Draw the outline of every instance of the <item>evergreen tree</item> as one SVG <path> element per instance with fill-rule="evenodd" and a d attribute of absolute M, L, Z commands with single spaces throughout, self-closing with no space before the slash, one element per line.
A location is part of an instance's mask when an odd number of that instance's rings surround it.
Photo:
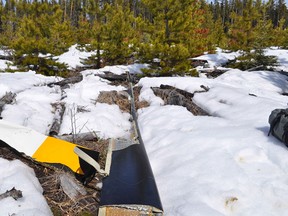
<path fill-rule="evenodd" d="M 203 34 L 206 34 L 206 29 L 202 28 L 202 24 L 204 21 L 204 15 L 203 10 L 200 10 L 200 5 L 198 1 L 190 0 L 178 0 L 174 1 L 170 0 L 157 1 L 147 0 L 143 0 L 144 4 L 150 11 L 153 18 L 151 21 L 149 30 L 152 30 L 147 43 L 142 45 L 140 55 L 144 61 L 149 60 L 152 70 L 148 72 L 164 75 L 181 74 L 190 73 L 191 65 L 188 58 L 202 53 L 205 46 L 203 42 Z M 153 61 L 156 57 L 158 61 Z"/>
<path fill-rule="evenodd" d="M 102 57 L 105 64 L 126 64 L 131 60 L 134 49 L 138 39 L 134 36 L 138 35 L 132 25 L 135 23 L 134 17 L 129 5 L 124 5 L 125 1 L 116 1 L 115 3 L 110 5 L 106 4 L 106 8 L 105 21 L 103 28 L 103 52 Z"/>
<path fill-rule="evenodd" d="M 61 30 L 57 24 L 59 22 L 61 22 L 59 15 L 60 13 L 56 11 L 61 9 L 57 6 L 52 6 L 45 2 L 44 3 L 34 2 L 29 5 L 29 9 L 30 13 L 23 16 L 15 33 L 15 37 L 11 43 L 11 47 L 16 51 L 14 56 L 16 65 L 23 66 L 27 68 L 33 69 L 46 75 L 50 75 L 55 74 L 55 70 L 65 69 L 64 65 L 59 64 L 52 60 L 53 55 L 57 54 L 62 53 L 66 47 L 72 44 L 67 44 L 63 45 L 65 37 L 60 40 L 56 40 L 60 33 L 60 32 L 57 33 L 52 31 L 54 27 L 54 29 Z M 42 57 L 42 54 L 49 54 L 49 57 Z"/>
<path fill-rule="evenodd" d="M 255 27 L 257 24 L 257 19 L 258 21 L 261 17 L 257 9 L 254 7 L 253 0 L 249 0 L 244 4 L 243 2 L 243 10 L 240 10 L 238 13 L 234 12 L 231 15 L 232 20 L 233 20 L 229 30 L 229 45 L 232 50 L 242 50 L 248 52 L 254 48 L 254 42 L 257 37 L 257 33 L 254 31 Z"/>
<path fill-rule="evenodd" d="M 79 22 L 78 27 L 78 42 L 83 46 L 89 51 L 96 50 L 96 55 L 92 55 L 89 59 L 85 59 L 84 62 L 86 64 L 91 65 L 96 68 L 102 67 L 102 58 L 101 53 L 103 49 L 103 39 L 104 35 L 103 30 L 104 23 L 106 22 L 105 14 L 106 8 L 103 2 L 98 0 L 90 0 L 85 2 L 84 13 Z"/>
<path fill-rule="evenodd" d="M 14 40 L 15 36 L 16 27 L 17 27 L 19 19 L 16 17 L 15 10 L 15 1 L 7 0 L 5 6 L 4 4 L 4 8 L 2 5 L 1 14 L 1 34 L 0 41 L 1 45 L 5 46 L 10 47 L 12 41 Z"/>

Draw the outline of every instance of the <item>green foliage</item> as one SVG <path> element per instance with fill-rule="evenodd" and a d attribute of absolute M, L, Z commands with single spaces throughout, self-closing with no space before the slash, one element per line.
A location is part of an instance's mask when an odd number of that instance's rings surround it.
<path fill-rule="evenodd" d="M 254 6 L 252 0 L 248 0 L 245 6 L 241 12 L 242 13 L 232 12 L 231 17 L 233 19 L 233 23 L 230 26 L 229 34 L 230 42 L 230 46 L 232 50 L 240 50 L 249 51 L 253 49 L 254 41 L 256 39 L 257 35 L 255 31 L 253 31 L 253 29 L 257 19 L 259 19 L 259 14 L 257 10 Z"/>
<path fill-rule="evenodd" d="M 271 46 L 288 47 L 288 10 L 283 0 L 275 1 L 248 0 L 218 1 L 209 4 L 204 0 L 129 0 L 99 1 L 101 0 L 43 1 L 9 0 L 11 1 L 0 1 L 0 46 L 4 46 L 14 50 L 14 63 L 20 67 L 27 68 L 30 64 L 39 72 L 47 74 L 53 74 L 58 72 L 49 69 L 58 67 L 65 71 L 64 65 L 58 65 L 53 57 L 62 53 L 73 44 L 78 44 L 90 51 L 96 49 L 96 54 L 84 62 L 97 68 L 107 65 L 118 64 L 129 64 L 139 59 L 141 62 L 150 63 L 151 68 L 144 73 L 151 75 L 175 75 L 191 74 L 191 66 L 188 59 L 192 57 L 201 55 L 205 50 L 212 54 L 217 46 L 231 50 L 243 50 L 247 55 L 243 56 L 245 64 L 253 65 L 258 56 L 250 57 L 250 50 L 256 50 Z M 39 58 L 40 54 L 49 54 L 52 58 L 45 59 Z"/>
<path fill-rule="evenodd" d="M 57 62 L 51 56 L 49 57 L 42 57 L 31 55 L 25 55 L 18 59 L 17 58 L 16 65 L 17 65 L 24 70 L 28 70 L 29 69 L 37 71 L 39 73 L 43 74 L 47 76 L 53 76 L 57 75 L 65 77 L 67 73 L 67 67 L 65 64 Z"/>
<path fill-rule="evenodd" d="M 155 54 L 150 56 L 145 60 L 150 63 L 150 68 L 143 71 L 146 75 L 162 76 L 181 75 L 189 74 L 191 69 L 191 64 L 189 60 L 189 53 L 188 49 L 181 44 L 174 44 L 170 45 L 166 44 L 155 44 L 155 46 L 147 46 L 143 49 L 145 53 L 145 49 L 149 52 Z"/>
<path fill-rule="evenodd" d="M 16 21 L 17 25 L 10 24 L 15 27 L 13 30 L 13 36 L 6 42 L 9 47 L 15 50 L 14 55 L 14 64 L 21 68 L 33 69 L 40 73 L 47 75 L 55 75 L 56 72 L 60 73 L 67 69 L 65 65 L 57 63 L 53 58 L 45 58 L 39 57 L 39 54 L 43 54 L 58 55 L 64 51 L 75 42 L 72 36 L 72 30 L 68 22 L 62 22 L 62 11 L 58 5 L 50 5 L 46 2 L 41 3 L 36 1 L 30 4 L 25 4 L 21 0 L 17 6 L 20 11 L 21 17 Z M 11 29 L 8 24 L 9 35 Z"/>
<path fill-rule="evenodd" d="M 140 45 L 138 55 L 141 61 L 150 63 L 151 66 L 149 70 L 145 70 L 144 73 L 148 74 L 166 76 L 190 74 L 191 66 L 189 58 L 203 53 L 208 47 L 213 49 L 209 40 L 209 32 L 204 25 L 205 10 L 201 9 L 198 1 L 190 0 L 163 1 L 143 0 L 144 4 L 148 7 L 152 15 L 153 19 L 148 22 L 144 29 L 146 42 Z M 158 61 L 154 61 L 155 57 Z"/>
<path fill-rule="evenodd" d="M 255 68 L 255 70 L 259 69 L 263 70 L 264 69 L 271 69 L 272 67 L 277 65 L 277 58 L 274 56 L 268 56 L 264 55 L 264 51 L 260 49 L 259 50 L 248 52 L 234 60 L 227 65 L 228 67 L 237 68 L 242 70 L 246 70 L 250 69 Z"/>
<path fill-rule="evenodd" d="M 105 13 L 106 22 L 103 26 L 103 37 L 102 42 L 103 51 L 102 58 L 105 64 L 111 65 L 116 64 L 127 64 L 130 60 L 132 58 L 132 54 L 134 50 L 135 43 L 137 43 L 136 33 L 132 26 L 136 21 L 133 16 L 129 8 L 116 3 L 115 5 L 106 5 L 106 15 Z"/>

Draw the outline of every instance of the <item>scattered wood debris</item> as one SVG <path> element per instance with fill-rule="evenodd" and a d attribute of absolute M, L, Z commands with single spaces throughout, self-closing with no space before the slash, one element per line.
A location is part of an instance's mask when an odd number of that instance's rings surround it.
<path fill-rule="evenodd" d="M 23 197 L 22 195 L 22 191 L 14 189 L 16 188 L 14 186 L 11 190 L 7 190 L 5 193 L 1 194 L 0 195 L 0 200 L 5 199 L 3 198 L 11 197 L 16 200 Z"/>
<path fill-rule="evenodd" d="M 216 68 L 208 68 L 202 69 L 198 69 L 199 72 L 204 74 L 208 77 L 206 78 L 215 78 L 223 74 L 229 70 L 230 69 L 221 69 L 214 67 Z"/>
<path fill-rule="evenodd" d="M 62 121 L 64 112 L 65 112 L 65 104 L 60 102 L 58 103 L 51 104 L 54 109 L 54 117 L 52 125 L 49 132 L 49 136 L 54 136 L 59 134 L 57 133 L 59 133 Z"/>
<path fill-rule="evenodd" d="M 139 96 L 141 91 L 141 87 L 137 86 L 136 85 L 133 89 L 134 95 L 135 106 L 136 110 L 146 107 L 150 106 L 149 105 L 149 103 L 147 101 L 143 100 L 140 101 Z"/>
<path fill-rule="evenodd" d="M 1 118 L 1 114 L 5 105 L 7 104 L 11 104 L 15 101 L 16 95 L 16 94 L 12 92 L 8 92 L 1 98 L 0 99 L 0 120 Z"/>
<path fill-rule="evenodd" d="M 193 98 L 194 96 L 194 94 L 183 90 L 175 87 L 173 87 L 169 85 L 162 85 L 161 83 L 160 88 L 161 89 L 165 90 L 163 89 L 173 90 L 177 91 L 177 92 L 187 98 L 190 98 L 188 97 Z"/>
<path fill-rule="evenodd" d="M 204 66 L 208 65 L 208 61 L 205 59 L 192 59 L 194 58 L 190 59 L 191 63 L 191 64 L 194 68 L 200 66 L 206 67 Z"/>
<path fill-rule="evenodd" d="M 177 105 L 181 106 L 186 107 L 188 111 L 189 111 L 195 115 L 208 115 L 208 113 L 206 112 L 194 103 L 192 99 L 193 95 L 192 93 L 186 92 L 180 89 L 178 89 L 174 87 L 165 85 L 161 85 L 159 89 L 159 87 L 153 87 L 151 88 L 156 96 L 157 96 L 161 97 L 164 101 L 165 104 L 173 105 Z"/>
<path fill-rule="evenodd" d="M 17 159 L 21 161 L 33 169 L 43 189 L 43 194 L 54 215 L 68 216 L 73 215 L 85 215 L 86 212 L 92 215 L 97 215 L 99 206 L 100 193 L 99 189 L 96 188 L 96 184 L 102 181 L 102 177 L 96 174 L 96 177 L 89 183 L 87 187 L 84 187 L 78 183 L 72 172 L 53 166 L 47 164 L 41 163 L 35 161 L 31 158 L 24 155 L 18 152 L 10 147 L 0 143 L 0 157 L 9 160 L 13 160 Z M 69 182 L 75 186 L 72 187 L 79 188 L 76 196 L 72 199 L 70 198 L 71 194 L 67 193 L 67 191 L 61 182 L 60 177 L 65 175 Z M 84 189 L 87 192 L 83 192 Z M 93 146 L 96 144 L 94 142 Z"/>
<path fill-rule="evenodd" d="M 83 75 L 81 73 L 77 73 L 79 74 L 76 74 L 76 76 L 69 77 L 58 82 L 49 83 L 48 86 L 51 87 L 54 85 L 58 85 L 62 88 L 68 88 L 69 86 L 69 84 L 74 84 L 82 81 L 83 79 Z"/>

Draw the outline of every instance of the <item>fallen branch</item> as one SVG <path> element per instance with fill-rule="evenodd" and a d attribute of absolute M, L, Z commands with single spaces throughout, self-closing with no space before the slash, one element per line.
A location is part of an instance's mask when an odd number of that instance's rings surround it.
<path fill-rule="evenodd" d="M 208 86 L 200 85 L 201 88 L 204 89 L 205 92 L 208 92 L 210 88 Z"/>
<path fill-rule="evenodd" d="M 23 197 L 22 195 L 22 191 L 14 189 L 16 188 L 14 187 L 10 190 L 8 190 L 4 193 L 0 195 L 0 200 L 5 199 L 3 198 L 11 197 L 16 200 Z"/>
<path fill-rule="evenodd" d="M 73 142 L 73 140 L 77 140 L 92 141 L 97 141 L 98 139 L 98 138 L 95 132 L 88 132 L 86 133 L 82 133 L 73 135 L 69 135 L 55 136 L 57 138 L 71 142 Z"/>
<path fill-rule="evenodd" d="M 104 72 L 104 74 L 97 74 L 97 76 L 99 76 L 101 78 L 111 81 L 127 81 L 127 75 L 125 74 L 118 75 L 111 72 Z"/>
<path fill-rule="evenodd" d="M 264 67 L 263 65 L 259 65 L 259 66 L 254 67 L 247 70 L 248 71 L 250 72 L 251 71 L 257 70 Z"/>
<path fill-rule="evenodd" d="M 112 82 L 123 82 L 127 81 L 127 74 L 122 74 L 118 75 L 108 71 L 105 71 L 104 74 L 96 74 L 96 76 L 100 76 L 98 77 L 108 80 Z M 131 81 L 134 83 L 137 83 L 139 81 L 139 77 L 137 75 L 133 75 L 132 73 L 131 77 Z"/>
<path fill-rule="evenodd" d="M 52 125 L 50 129 L 49 136 L 53 136 L 58 135 L 60 129 L 63 116 L 63 115 L 65 111 L 65 107 L 64 103 L 56 103 L 51 105 L 55 108 L 55 113 Z"/>
<path fill-rule="evenodd" d="M 86 195 L 87 193 L 84 187 L 77 183 L 74 178 L 73 178 L 64 172 L 63 174 L 59 175 L 60 183 L 63 190 L 66 195 L 72 200 L 76 201 L 78 197 L 82 195 Z"/>
<path fill-rule="evenodd" d="M 11 92 L 7 92 L 0 100 L 0 117 L 1 115 L 1 114 L 5 105 L 8 104 L 10 104 L 14 102 L 16 95 L 16 94 Z"/>
<path fill-rule="evenodd" d="M 165 104 L 173 105 L 177 105 L 181 106 L 186 107 L 188 111 L 189 111 L 195 115 L 208 115 L 208 113 L 206 112 L 194 103 L 191 97 L 191 93 L 185 93 L 184 95 L 180 93 L 174 87 L 170 88 L 162 89 L 157 87 L 153 87 L 150 89 L 152 89 L 155 95 L 161 97 L 164 101 Z"/>
<path fill-rule="evenodd" d="M 49 83 L 48 86 L 51 87 L 54 85 L 58 85 L 62 87 L 62 88 L 66 88 L 68 84 L 74 84 L 82 81 L 83 79 L 83 78 L 82 74 L 78 74 L 77 76 L 70 77 L 65 79 L 58 82 Z"/>
<path fill-rule="evenodd" d="M 178 88 L 167 85 L 162 85 L 161 83 L 160 88 L 161 89 L 166 89 L 175 90 L 180 94 L 186 97 L 186 98 L 188 97 L 192 97 L 190 98 L 194 97 L 194 94 L 183 90 L 182 89 L 178 89 Z"/>

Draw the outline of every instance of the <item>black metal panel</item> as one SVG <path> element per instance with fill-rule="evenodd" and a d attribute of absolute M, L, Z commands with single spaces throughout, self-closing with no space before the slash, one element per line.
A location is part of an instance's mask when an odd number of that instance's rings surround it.
<path fill-rule="evenodd" d="M 112 161 L 110 171 L 110 176 L 103 178 L 103 186 L 101 194 L 100 204 L 101 206 L 108 205 L 127 205 L 131 204 L 142 205 L 147 205 L 155 207 L 161 210 L 163 210 L 156 184 L 144 146 L 140 144 L 135 144 L 130 146 L 123 150 L 113 151 L 112 156 Z"/>

